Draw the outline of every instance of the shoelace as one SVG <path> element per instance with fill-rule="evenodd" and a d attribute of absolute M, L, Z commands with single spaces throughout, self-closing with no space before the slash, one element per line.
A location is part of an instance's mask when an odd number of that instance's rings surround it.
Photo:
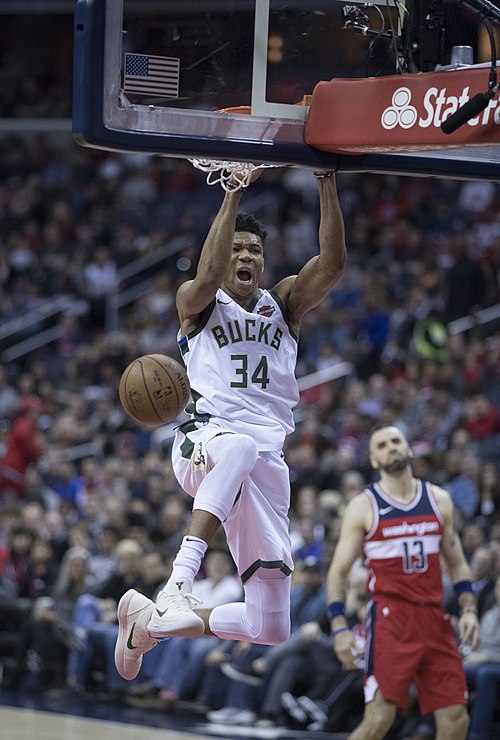
<path fill-rule="evenodd" d="M 168 609 L 171 609 L 173 611 L 182 612 L 186 611 L 186 600 L 191 609 L 196 605 L 202 604 L 202 600 L 192 594 L 168 594 Z"/>

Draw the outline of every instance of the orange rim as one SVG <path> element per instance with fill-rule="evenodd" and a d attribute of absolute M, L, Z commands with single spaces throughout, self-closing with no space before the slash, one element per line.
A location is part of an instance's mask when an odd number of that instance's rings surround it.
<path fill-rule="evenodd" d="M 235 106 L 231 107 L 227 107 L 217 110 L 220 112 L 232 114 L 247 115 L 251 115 L 251 106 Z M 294 104 L 300 106 L 309 106 L 311 102 L 311 95 L 304 95 L 302 100 Z"/>
<path fill-rule="evenodd" d="M 251 115 L 251 106 L 233 106 L 235 107 L 230 107 L 219 109 L 218 112 L 222 112 L 232 114 Z"/>

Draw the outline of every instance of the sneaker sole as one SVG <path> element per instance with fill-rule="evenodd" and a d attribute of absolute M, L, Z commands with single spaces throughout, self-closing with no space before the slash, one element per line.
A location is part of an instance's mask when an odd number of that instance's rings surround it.
<path fill-rule="evenodd" d="M 205 625 L 202 619 L 196 615 L 192 615 L 197 619 L 193 619 L 192 624 L 186 624 L 186 622 L 180 622 L 167 625 L 148 627 L 148 634 L 150 638 L 160 640 L 169 637 L 186 637 L 190 638 L 201 637 L 204 633 L 205 629 Z"/>
<path fill-rule="evenodd" d="M 120 676 L 127 680 L 133 680 L 139 673 L 142 662 L 141 659 L 137 664 L 137 671 L 134 663 L 133 670 L 129 666 L 127 669 L 126 650 L 126 646 L 128 622 L 128 609 L 130 602 L 136 593 L 132 588 L 122 596 L 118 605 L 117 612 L 119 630 L 115 647 L 115 665 Z"/>
<path fill-rule="evenodd" d="M 304 710 L 300 707 L 294 697 L 285 692 L 281 696 L 281 703 L 283 707 L 288 713 L 292 718 L 298 722 L 303 723 L 307 722 L 308 716 Z"/>
<path fill-rule="evenodd" d="M 320 722 L 325 724 L 328 719 L 328 715 L 312 700 L 306 696 L 298 697 L 297 702 L 300 708 L 304 710 L 314 722 Z"/>

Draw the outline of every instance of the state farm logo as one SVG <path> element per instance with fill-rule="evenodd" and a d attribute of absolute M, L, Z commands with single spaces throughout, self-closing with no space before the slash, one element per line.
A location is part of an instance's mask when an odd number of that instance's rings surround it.
<path fill-rule="evenodd" d="M 469 86 L 462 89 L 461 95 L 447 95 L 447 88 L 432 87 L 427 90 L 422 101 L 422 107 L 425 114 L 419 116 L 419 112 L 415 106 L 411 104 L 412 100 L 412 91 L 407 87 L 400 87 L 393 93 L 392 104 L 385 109 L 381 116 L 381 123 L 385 130 L 392 130 L 398 126 L 404 129 L 409 129 L 416 125 L 422 128 L 434 127 L 439 128 L 443 122 L 465 104 L 469 99 Z M 495 124 L 500 126 L 500 107 L 498 103 L 498 97 L 494 97 L 489 102 L 484 111 L 476 117 L 469 120 L 467 124 L 471 126 Z"/>
<path fill-rule="evenodd" d="M 410 105 L 411 97 L 411 91 L 406 87 L 401 87 L 396 90 L 392 97 L 392 105 L 386 108 L 382 114 L 381 118 L 381 122 L 384 128 L 389 130 L 395 128 L 398 124 L 405 129 L 411 128 L 417 120 L 418 115 L 415 107 Z"/>

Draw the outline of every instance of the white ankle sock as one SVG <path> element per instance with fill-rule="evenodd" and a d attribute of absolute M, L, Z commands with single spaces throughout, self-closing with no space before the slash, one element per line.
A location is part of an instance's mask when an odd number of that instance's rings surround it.
<path fill-rule="evenodd" d="M 189 580 L 192 585 L 197 575 L 208 546 L 206 542 L 200 538 L 189 535 L 184 537 L 179 550 L 173 564 L 171 577 L 162 591 L 169 591 L 169 585 L 174 579 L 185 578 Z"/>

